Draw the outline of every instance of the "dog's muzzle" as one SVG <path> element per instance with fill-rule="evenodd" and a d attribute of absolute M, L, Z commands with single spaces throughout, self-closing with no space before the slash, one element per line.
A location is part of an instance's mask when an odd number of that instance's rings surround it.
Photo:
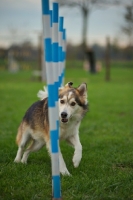
<path fill-rule="evenodd" d="M 68 121 L 67 117 L 68 115 L 66 112 L 62 112 L 61 115 L 61 120 L 63 123 L 67 123 Z"/>

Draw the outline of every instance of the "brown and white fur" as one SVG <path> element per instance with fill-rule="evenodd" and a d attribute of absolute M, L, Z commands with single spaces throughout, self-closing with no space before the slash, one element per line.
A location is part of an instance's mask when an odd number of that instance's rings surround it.
<path fill-rule="evenodd" d="M 74 154 L 72 161 L 73 161 L 74 167 L 78 167 L 82 157 L 82 146 L 80 142 L 79 135 L 79 128 L 81 121 L 88 109 L 87 94 L 87 87 L 85 83 L 83 83 L 77 88 L 72 87 L 73 82 L 69 82 L 64 87 L 60 88 L 59 93 L 59 110 L 60 132 L 60 140 L 66 140 L 75 149 Z M 27 163 L 28 156 L 32 152 L 38 151 L 40 149 L 45 145 L 50 155 L 51 153 L 50 146 L 49 127 L 48 112 L 48 108 L 47 93 L 43 91 L 40 91 L 39 95 L 42 100 L 34 103 L 27 111 L 18 129 L 17 138 L 16 136 L 16 141 L 18 145 L 18 149 L 16 157 L 14 162 L 18 162 Z M 68 171 L 62 155 L 59 149 L 59 155 L 60 173 L 64 175 L 70 175 L 69 171 Z M 28 143 L 30 144 L 23 154 L 24 149 Z"/>

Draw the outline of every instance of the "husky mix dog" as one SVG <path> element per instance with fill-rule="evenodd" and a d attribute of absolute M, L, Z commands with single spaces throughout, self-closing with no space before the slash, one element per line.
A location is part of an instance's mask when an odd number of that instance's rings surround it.
<path fill-rule="evenodd" d="M 76 88 L 72 87 L 73 83 L 69 82 L 63 87 L 59 89 L 59 110 L 60 132 L 60 140 L 65 140 L 75 149 L 74 154 L 72 161 L 73 161 L 74 167 L 78 167 L 82 157 L 82 146 L 80 142 L 79 135 L 79 128 L 81 121 L 86 113 L 88 109 L 87 92 L 87 86 L 84 82 Z M 38 96 L 42 99 L 36 102 L 27 110 L 19 127 L 16 139 L 16 143 L 18 144 L 18 149 L 16 157 L 14 162 L 18 162 L 27 163 L 28 156 L 32 152 L 38 151 L 40 149 L 45 145 L 50 155 L 51 154 L 50 145 L 49 129 L 48 112 L 48 105 L 47 92 L 41 91 Z M 62 155 L 59 149 L 59 157 L 60 173 L 64 175 L 70 175 L 69 171 L 68 171 Z M 23 154 L 24 149 L 28 143 L 30 143 L 28 147 Z"/>

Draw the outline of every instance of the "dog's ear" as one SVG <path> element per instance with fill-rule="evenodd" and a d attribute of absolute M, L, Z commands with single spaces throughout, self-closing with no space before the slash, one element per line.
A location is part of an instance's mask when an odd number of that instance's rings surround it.
<path fill-rule="evenodd" d="M 72 88 L 73 83 L 72 82 L 68 82 L 65 86 L 59 88 L 59 92 L 60 94 L 63 90 L 64 92 L 64 89 Z"/>
<path fill-rule="evenodd" d="M 64 86 L 67 87 L 71 88 L 73 84 L 73 82 L 69 82 Z"/>
<path fill-rule="evenodd" d="M 81 96 L 86 95 L 87 91 L 87 84 L 86 83 L 82 83 L 80 86 L 79 85 L 77 89 L 78 91 Z"/>

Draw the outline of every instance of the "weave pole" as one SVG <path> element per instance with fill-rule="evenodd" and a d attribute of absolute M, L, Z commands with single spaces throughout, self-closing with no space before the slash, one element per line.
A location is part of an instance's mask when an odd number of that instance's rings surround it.
<path fill-rule="evenodd" d="M 42 7 L 43 27 L 44 49 L 44 59 L 46 67 L 46 74 L 48 90 L 48 105 L 49 119 L 50 131 L 51 153 L 52 175 L 52 186 L 53 200 L 61 200 L 61 183 L 60 179 L 59 160 L 59 120 L 58 99 L 58 90 L 62 83 L 64 67 L 63 63 L 61 68 L 59 64 L 59 59 L 62 63 L 66 62 L 64 60 L 64 56 L 63 47 L 61 47 L 61 51 L 59 51 L 59 27 L 58 23 L 59 19 L 58 12 L 58 3 L 56 0 L 53 4 L 53 10 L 49 10 L 49 0 L 42 0 Z M 63 45 L 63 43 L 60 44 Z M 63 23 L 62 26 L 63 28 Z M 63 41 L 63 36 L 62 39 Z"/>
<path fill-rule="evenodd" d="M 66 31 L 63 27 L 63 23 L 64 19 L 65 18 L 61 17 L 59 19 L 59 63 L 60 75 L 59 86 L 65 85 L 64 84 L 64 77 L 65 67 L 66 51 Z"/>
<path fill-rule="evenodd" d="M 63 29 L 63 66 L 62 79 L 62 84 L 64 85 L 65 72 L 65 68 L 66 54 L 66 29 Z"/>

